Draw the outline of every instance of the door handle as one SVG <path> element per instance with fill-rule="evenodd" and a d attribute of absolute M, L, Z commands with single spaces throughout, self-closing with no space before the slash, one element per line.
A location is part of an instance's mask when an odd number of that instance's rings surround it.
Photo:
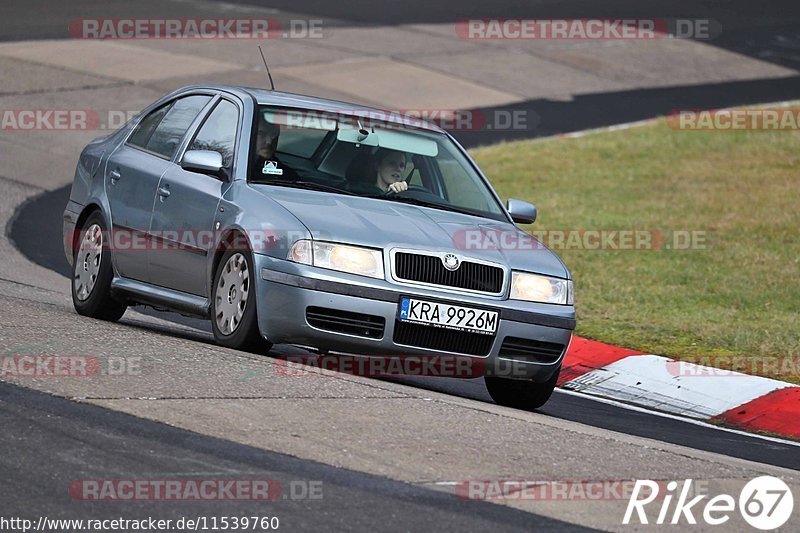
<path fill-rule="evenodd" d="M 112 170 L 109 174 L 109 175 L 111 179 L 114 183 L 121 178 L 121 176 L 120 172 L 116 170 Z"/>
<path fill-rule="evenodd" d="M 170 195 L 170 191 L 168 185 L 167 186 L 163 186 L 158 188 L 158 194 L 163 198 L 169 197 Z"/>

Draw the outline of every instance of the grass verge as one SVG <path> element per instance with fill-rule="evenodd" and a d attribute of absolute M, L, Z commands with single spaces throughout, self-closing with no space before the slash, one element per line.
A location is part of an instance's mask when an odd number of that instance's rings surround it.
<path fill-rule="evenodd" d="M 474 150 L 473 155 L 503 197 L 517 197 L 536 203 L 540 213 L 536 223 L 525 230 L 655 230 L 666 237 L 659 250 L 586 250 L 565 248 L 557 251 L 571 269 L 575 280 L 579 335 L 648 352 L 725 367 L 728 360 L 737 369 L 734 355 L 759 356 L 739 370 L 800 383 L 800 204 L 800 131 L 684 131 L 670 128 L 664 119 L 644 126 L 574 138 L 559 138 L 499 144 Z M 705 248 L 675 250 L 673 239 L 685 236 L 687 231 L 704 237 Z"/>

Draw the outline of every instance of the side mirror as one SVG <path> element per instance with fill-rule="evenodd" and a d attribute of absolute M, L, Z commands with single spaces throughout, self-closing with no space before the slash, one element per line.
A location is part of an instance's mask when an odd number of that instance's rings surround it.
<path fill-rule="evenodd" d="M 223 160 L 222 156 L 219 152 L 208 150 L 190 150 L 185 153 L 181 162 L 181 167 L 187 171 L 196 172 L 207 174 L 222 178 L 224 176 L 223 167 Z"/>
<path fill-rule="evenodd" d="M 516 199 L 508 199 L 507 204 L 507 209 L 512 218 L 515 223 L 526 224 L 531 224 L 537 219 L 537 208 L 533 205 L 524 201 Z"/>

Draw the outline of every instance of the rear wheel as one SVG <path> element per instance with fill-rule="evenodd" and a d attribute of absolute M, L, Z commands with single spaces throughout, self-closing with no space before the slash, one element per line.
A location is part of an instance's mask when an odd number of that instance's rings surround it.
<path fill-rule="evenodd" d="M 557 382 L 560 371 L 560 367 L 547 382 L 540 383 L 524 380 L 515 380 L 506 378 L 487 376 L 484 379 L 490 395 L 495 402 L 501 405 L 528 410 L 536 409 L 544 405 L 549 399 L 553 392 Z"/>
<path fill-rule="evenodd" d="M 211 317 L 213 333 L 217 342 L 225 347 L 266 353 L 272 347 L 260 334 L 257 317 L 254 271 L 250 254 L 238 251 L 227 251 L 221 258 L 215 274 L 211 297 Z"/>
<path fill-rule="evenodd" d="M 80 235 L 75 247 L 74 263 L 72 287 L 72 298 L 74 307 L 79 314 L 108 321 L 117 321 L 124 313 L 128 306 L 114 299 L 110 293 L 110 287 L 113 276 L 110 248 L 105 240 L 108 234 L 102 217 L 99 212 L 95 212 L 87 218 L 80 231 Z"/>

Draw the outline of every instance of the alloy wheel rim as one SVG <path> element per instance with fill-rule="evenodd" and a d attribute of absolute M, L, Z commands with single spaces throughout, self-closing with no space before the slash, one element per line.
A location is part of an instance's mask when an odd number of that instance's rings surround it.
<path fill-rule="evenodd" d="M 224 335 L 229 335 L 235 332 L 242 320 L 245 310 L 248 298 L 250 286 L 249 271 L 246 259 L 242 253 L 236 253 L 230 257 L 223 267 L 214 291 L 215 305 L 215 318 L 218 329 Z"/>

